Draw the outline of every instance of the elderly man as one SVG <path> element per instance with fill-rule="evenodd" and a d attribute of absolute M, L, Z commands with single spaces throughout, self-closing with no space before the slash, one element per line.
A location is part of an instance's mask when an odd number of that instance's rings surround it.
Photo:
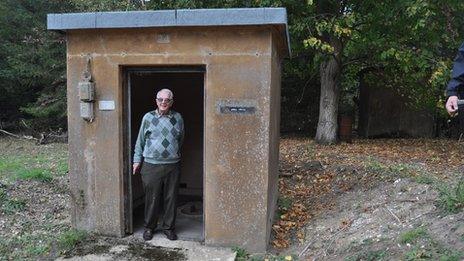
<path fill-rule="evenodd" d="M 139 133 L 137 138 L 133 162 L 133 174 L 136 174 L 140 169 L 145 195 L 144 231 L 143 236 L 144 240 L 151 240 L 160 214 L 160 204 L 162 199 L 164 211 L 162 218 L 161 228 L 169 240 L 176 240 L 177 236 L 174 230 L 175 226 L 177 198 L 180 173 L 180 148 L 182 144 L 184 135 L 184 124 L 182 116 L 177 112 L 170 109 L 173 103 L 173 93 L 168 89 L 162 89 L 157 93 L 156 100 L 157 109 L 147 113 L 143 117 Z"/>

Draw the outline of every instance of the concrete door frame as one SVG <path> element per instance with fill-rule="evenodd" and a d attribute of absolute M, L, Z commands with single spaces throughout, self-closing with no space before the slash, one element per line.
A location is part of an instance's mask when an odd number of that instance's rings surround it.
<path fill-rule="evenodd" d="M 179 65 L 165 64 L 161 65 L 157 64 L 156 65 L 144 66 L 120 66 L 120 72 L 123 90 L 122 89 L 123 111 L 122 119 L 123 121 L 123 162 L 124 160 L 123 183 L 124 211 L 123 215 L 124 233 L 127 235 L 133 234 L 133 209 L 132 186 L 132 168 L 131 141 L 132 137 L 131 128 L 131 73 L 203 73 L 203 114 L 205 116 L 206 92 L 206 65 Z M 205 164 L 205 143 L 206 139 L 205 132 L 205 125 L 206 119 L 203 115 L 203 152 L 202 162 L 203 182 L 203 190 L 202 194 L 203 204 L 203 225 L 204 223 L 202 234 L 203 242 L 205 239 L 205 213 L 204 208 L 206 199 L 205 190 L 206 181 Z"/>

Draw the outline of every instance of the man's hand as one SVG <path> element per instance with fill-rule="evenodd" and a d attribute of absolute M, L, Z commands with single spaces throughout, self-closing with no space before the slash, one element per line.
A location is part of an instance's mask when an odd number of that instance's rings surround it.
<path fill-rule="evenodd" d="M 132 174 L 134 175 L 139 172 L 141 164 L 142 163 L 133 163 L 133 172 Z"/>
<path fill-rule="evenodd" d="M 457 105 L 458 97 L 456 96 L 450 96 L 447 101 L 446 103 L 446 107 L 447 111 L 448 112 L 450 116 L 454 116 L 456 113 L 458 109 L 458 103 Z"/>

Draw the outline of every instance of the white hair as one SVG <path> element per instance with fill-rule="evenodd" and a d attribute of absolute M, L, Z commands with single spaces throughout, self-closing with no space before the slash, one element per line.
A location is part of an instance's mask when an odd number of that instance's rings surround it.
<path fill-rule="evenodd" d="M 173 99 L 174 97 L 173 92 L 170 90 L 166 88 L 163 89 L 159 90 L 161 91 L 158 91 L 156 96 L 157 98 L 159 94 L 163 92 L 169 93 L 168 94 L 170 99 Z"/>

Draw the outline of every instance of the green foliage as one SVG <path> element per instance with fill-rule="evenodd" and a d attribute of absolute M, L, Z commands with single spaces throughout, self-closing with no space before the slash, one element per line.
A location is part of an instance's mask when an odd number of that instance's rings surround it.
<path fill-rule="evenodd" d="M 404 259 L 404 260 L 409 261 L 427 260 L 427 259 L 431 260 L 433 256 L 430 250 L 428 249 L 423 249 L 416 247 L 406 253 Z"/>
<path fill-rule="evenodd" d="M 74 248 L 77 244 L 81 242 L 87 238 L 88 234 L 86 231 L 74 229 L 65 232 L 59 236 L 58 241 L 58 246 L 63 250 L 68 250 Z"/>
<path fill-rule="evenodd" d="M 414 181 L 416 181 L 418 183 L 431 185 L 432 184 L 437 181 L 436 180 L 436 179 L 429 175 L 419 175 L 415 177 L 414 176 Z"/>
<path fill-rule="evenodd" d="M 440 242 L 435 240 L 432 234 L 429 234 L 425 228 L 421 227 L 408 231 L 402 234 L 399 239 L 401 243 L 406 244 L 410 244 L 411 249 L 404 254 L 404 258 L 401 260 L 408 260 L 412 261 L 421 260 L 461 260 L 463 253 L 459 251 L 451 250 L 443 246 Z"/>
<path fill-rule="evenodd" d="M 370 0 L 327 1 L 319 0 L 216 0 L 212 1 L 186 0 L 153 1 L 125 0 L 54 0 L 46 1 L 24 0 L 5 0 L 0 2 L 0 39 L 0 121 L 13 121 L 24 117 L 34 129 L 66 128 L 65 63 L 65 36 L 47 31 L 45 22 L 47 13 L 103 11 L 155 10 L 162 9 L 193 8 L 268 7 L 287 7 L 293 58 L 285 60 L 283 65 L 282 106 L 282 132 L 298 130 L 313 133 L 316 125 L 320 91 L 320 63 L 329 57 L 336 55 L 340 57 L 341 72 L 339 85 L 342 105 L 353 107 L 352 98 L 357 96 L 361 80 L 367 84 L 394 89 L 411 106 L 443 111 L 443 88 L 449 78 L 452 60 L 463 37 L 464 2 L 457 0 L 442 1 L 428 0 L 403 1 L 397 0 L 380 1 Z"/>
<path fill-rule="evenodd" d="M 49 93 L 44 90 L 39 96 L 36 101 L 36 102 L 28 104 L 20 108 L 20 111 L 24 113 L 27 116 L 33 117 L 27 121 L 31 127 L 36 130 L 47 128 L 64 128 L 66 125 L 66 90 L 63 86 Z"/>
<path fill-rule="evenodd" d="M 0 157 L 0 176 L 4 176 L 7 175 L 8 172 L 14 171 L 22 167 L 20 160 L 16 159 L 15 159 L 12 157 Z"/>
<path fill-rule="evenodd" d="M 3 213 L 8 215 L 24 210 L 26 206 L 26 202 L 24 199 L 14 198 L 10 198 L 5 190 L 6 189 L 0 188 L 0 206 Z"/>
<path fill-rule="evenodd" d="M 24 210 L 26 206 L 26 201 L 23 199 L 8 199 L 3 203 L 2 208 L 5 214 L 11 214 L 20 211 Z"/>
<path fill-rule="evenodd" d="M 247 260 L 249 256 L 249 253 L 244 249 L 240 247 L 234 246 L 236 247 L 232 247 L 232 252 L 233 250 L 236 254 L 236 260 L 240 261 Z"/>
<path fill-rule="evenodd" d="M 277 200 L 277 217 L 280 218 L 280 216 L 287 212 L 292 206 L 293 202 L 291 198 L 285 197 L 279 197 Z"/>
<path fill-rule="evenodd" d="M 405 253 L 404 260 L 409 261 L 429 260 L 452 261 L 460 261 L 463 255 L 461 252 L 441 248 L 437 246 L 432 246 L 428 245 L 430 246 L 424 248 L 415 246 L 409 251 Z"/>
<path fill-rule="evenodd" d="M 51 246 L 54 239 L 53 235 L 41 232 L 39 232 L 32 234 L 28 234 L 12 235 L 5 237 L 0 236 L 0 257 L 3 257 L 7 260 L 40 260 L 45 259 L 44 256 L 50 252 Z M 13 249 L 16 251 L 11 251 Z"/>
<path fill-rule="evenodd" d="M 440 261 L 457 261 L 462 260 L 463 254 L 461 252 L 455 251 L 446 251 L 446 253 L 443 253 L 439 258 Z"/>
<path fill-rule="evenodd" d="M 368 157 L 367 161 L 365 162 L 365 166 L 367 170 L 375 173 L 389 175 L 396 175 L 401 174 L 409 169 L 403 164 L 390 164 L 392 165 L 382 163 L 382 162 L 372 157 Z"/>
<path fill-rule="evenodd" d="M 53 179 L 51 173 L 48 171 L 44 169 L 36 168 L 32 168 L 34 169 L 28 169 L 20 171 L 17 176 L 19 179 L 30 180 L 36 180 L 44 182 L 49 182 Z"/>
<path fill-rule="evenodd" d="M 308 50 L 316 52 L 319 57 L 316 61 L 320 62 L 331 56 L 340 55 L 341 79 L 339 86 L 341 93 L 341 100 L 349 101 L 352 95 L 356 96 L 361 82 L 370 86 L 388 87 L 395 90 L 406 104 L 414 108 L 427 108 L 432 111 L 443 111 L 443 92 L 444 86 L 448 80 L 452 60 L 462 39 L 463 29 L 460 25 L 463 21 L 464 5 L 462 1 L 453 0 L 444 2 L 433 0 L 403 1 L 394 0 L 384 1 L 362 1 L 358 0 L 338 1 L 319 1 L 308 1 L 310 13 L 305 25 L 307 36 L 303 43 Z M 327 97 L 335 100 L 335 97 Z"/>
<path fill-rule="evenodd" d="M 449 213 L 457 213 L 463 210 L 464 208 L 464 179 L 462 179 L 455 185 L 456 186 L 451 188 L 446 186 L 442 187 L 439 188 L 440 192 L 440 195 L 439 204 L 442 209 Z"/>
<path fill-rule="evenodd" d="M 62 160 L 58 161 L 56 169 L 57 171 L 57 175 L 63 176 L 67 174 L 69 170 L 69 168 L 68 164 L 67 159 L 60 159 Z"/>
<path fill-rule="evenodd" d="M 0 177 L 4 180 L 13 182 L 18 179 L 29 180 L 36 180 L 44 182 L 50 182 L 54 176 L 65 176 L 68 170 L 67 159 L 67 155 L 62 153 L 61 151 L 43 151 L 37 152 L 32 149 L 13 155 L 2 155 L 0 151 Z"/>
<path fill-rule="evenodd" d="M 64 12 L 72 9 L 70 2 L 57 0 L 45 1 L 25 0 L 21 1 L 11 0 L 0 1 L 0 23 L 5 26 L 0 27 L 0 90 L 2 94 L 0 98 L 1 107 L 0 116 L 0 121 L 10 121 L 22 117 L 34 116 L 32 107 L 42 105 L 41 109 L 51 106 L 60 107 L 55 104 L 66 104 L 63 95 L 54 95 L 65 89 L 65 53 L 64 36 L 46 30 L 46 14 L 52 12 Z M 46 101 L 42 99 L 38 105 L 36 100 L 46 93 L 54 98 Z M 61 107 L 57 114 L 49 113 L 53 118 L 64 114 Z M 59 127 L 63 127 L 66 122 L 59 118 Z M 25 113 L 30 106 L 30 115 Z M 24 111 L 18 110 L 24 106 Z"/>
<path fill-rule="evenodd" d="M 404 244 L 408 243 L 412 243 L 419 239 L 420 238 L 427 236 L 427 232 L 425 228 L 421 227 L 414 229 L 406 232 L 402 234 L 400 238 L 400 242 Z"/>
<path fill-rule="evenodd" d="M 283 197 L 279 197 L 278 200 L 277 205 L 278 203 L 278 207 L 284 210 L 288 210 L 290 209 L 292 205 L 292 201 L 291 198 Z"/>

